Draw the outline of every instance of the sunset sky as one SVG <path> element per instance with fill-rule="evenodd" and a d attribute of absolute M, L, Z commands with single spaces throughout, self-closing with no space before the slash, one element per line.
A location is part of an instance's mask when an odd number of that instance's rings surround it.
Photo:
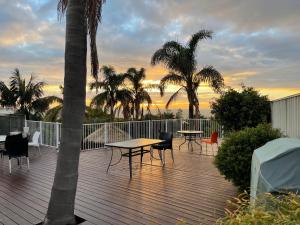
<path fill-rule="evenodd" d="M 174 40 L 185 43 L 191 35 L 201 29 L 208 29 L 214 31 L 213 39 L 201 42 L 198 48 L 197 55 L 199 69 L 206 65 L 213 65 L 224 77 L 226 85 L 235 88 L 240 88 L 241 84 L 255 87 L 263 94 L 269 95 L 270 100 L 300 92 L 300 0 L 226 0 L 222 1 L 204 0 L 107 0 L 103 10 L 103 20 L 98 32 L 98 46 L 101 65 L 113 65 L 118 72 L 125 72 L 129 67 L 146 68 L 148 83 L 158 83 L 161 77 L 168 72 L 161 66 L 151 67 L 150 60 L 152 55 L 165 41 Z M 33 73 L 38 79 L 47 82 L 45 90 L 47 94 L 59 94 L 61 90 L 57 87 L 63 82 L 65 21 L 57 21 L 56 0 L 0 0 L 0 76 L 1 80 L 7 81 L 13 69 L 18 67 L 23 75 Z M 216 95 L 204 84 L 199 91 L 202 113 L 209 114 L 209 103 Z M 185 110 L 188 106 L 186 96 L 182 95 L 171 108 L 176 109 L 181 108 Z M 160 98 L 158 92 L 153 92 L 153 101 L 162 108 L 171 93 L 166 94 L 165 98 Z M 177 87 L 169 87 L 168 92 L 176 91 Z M 93 96 L 89 91 L 88 96 Z"/>

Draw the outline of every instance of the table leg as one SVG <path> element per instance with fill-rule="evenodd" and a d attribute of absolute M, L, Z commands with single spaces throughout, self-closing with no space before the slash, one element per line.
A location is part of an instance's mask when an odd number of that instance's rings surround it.
<path fill-rule="evenodd" d="M 108 173 L 110 167 L 112 162 L 113 156 L 113 150 L 111 147 L 111 156 L 109 164 L 107 168 L 106 173 Z"/>
<path fill-rule="evenodd" d="M 141 151 L 141 159 L 140 160 L 142 166 L 143 160 L 143 154 L 144 148 L 142 146 Z"/>
<path fill-rule="evenodd" d="M 130 178 L 132 178 L 132 149 L 129 149 L 129 164 L 130 174 Z"/>
<path fill-rule="evenodd" d="M 186 136 L 184 136 L 185 139 L 183 143 L 179 145 L 179 151 L 181 147 L 181 146 L 186 143 L 187 139 L 186 140 Z"/>
<path fill-rule="evenodd" d="M 200 146 L 200 155 L 202 152 L 202 145 L 198 142 L 197 141 L 195 137 L 195 143 Z"/>

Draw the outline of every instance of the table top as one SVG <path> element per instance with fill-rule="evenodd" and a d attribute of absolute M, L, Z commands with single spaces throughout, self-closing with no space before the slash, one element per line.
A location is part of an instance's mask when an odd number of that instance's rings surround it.
<path fill-rule="evenodd" d="M 0 135 L 0 142 L 5 142 L 6 138 L 6 135 Z"/>
<path fill-rule="evenodd" d="M 195 134 L 203 134 L 203 131 L 195 130 L 180 130 L 176 132 L 182 134 L 188 134 L 186 135 L 190 134 L 188 135 Z"/>
<path fill-rule="evenodd" d="M 133 139 L 125 141 L 112 143 L 105 144 L 106 147 L 112 147 L 128 149 L 132 149 L 144 147 L 154 145 L 152 144 L 156 144 L 164 142 L 164 140 L 156 139 L 151 139 L 141 138 L 139 139 Z"/>

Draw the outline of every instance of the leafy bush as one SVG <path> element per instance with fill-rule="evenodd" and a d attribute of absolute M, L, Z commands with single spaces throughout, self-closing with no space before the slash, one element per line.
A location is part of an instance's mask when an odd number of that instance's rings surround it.
<path fill-rule="evenodd" d="M 220 122 L 224 126 L 224 130 L 226 133 L 240 130 L 247 127 L 255 127 L 261 123 L 265 123 L 269 122 L 270 118 L 270 103 L 267 97 L 260 95 L 257 91 L 250 87 L 243 87 L 243 91 L 241 92 L 231 89 L 223 93 L 220 98 L 214 101 L 211 106 L 212 110 L 211 112 L 214 116 L 216 120 Z"/>
<path fill-rule="evenodd" d="M 247 198 L 245 200 L 244 194 L 238 198 L 234 200 L 229 202 L 232 208 L 234 208 L 230 210 L 226 209 L 226 217 L 217 221 L 215 225 L 235 225 L 246 224 L 273 225 L 293 225 L 300 224 L 300 197 L 295 194 L 291 193 L 285 196 L 276 197 L 268 193 L 262 195 L 256 200 L 255 207 L 251 207 Z"/>
<path fill-rule="evenodd" d="M 215 164 L 219 170 L 221 174 L 225 175 L 225 178 L 233 182 L 241 191 L 249 188 L 250 184 L 251 166 L 252 155 L 254 150 L 262 146 L 269 141 L 279 138 L 281 135 L 280 131 L 276 129 L 273 129 L 270 125 L 266 124 L 261 124 L 254 128 L 247 128 L 238 132 L 234 132 L 224 139 L 220 148 L 215 158 Z"/>

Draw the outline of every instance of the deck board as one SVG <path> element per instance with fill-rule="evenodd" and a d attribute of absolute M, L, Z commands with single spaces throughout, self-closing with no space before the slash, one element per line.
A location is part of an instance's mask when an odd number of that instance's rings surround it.
<path fill-rule="evenodd" d="M 224 208 L 226 204 L 226 200 L 236 195 L 236 188 L 222 177 L 214 166 L 212 156 L 204 156 L 199 154 L 199 146 L 195 145 L 193 152 L 187 150 L 186 146 L 182 146 L 181 151 L 177 149 L 182 140 L 174 139 L 174 147 L 175 164 L 172 163 L 170 154 L 167 152 L 166 156 L 167 160 L 166 165 L 162 167 L 159 160 L 154 160 L 151 166 L 149 154 L 145 154 L 142 166 L 139 162 L 139 156 L 134 159 L 132 180 L 129 179 L 128 158 L 123 158 L 120 164 L 112 167 L 107 175 L 105 171 L 110 157 L 110 150 L 94 150 L 82 152 L 80 157 L 79 178 L 76 199 L 75 213 L 87 220 L 84 225 L 98 224 L 175 224 L 179 219 L 195 224 L 213 224 L 216 219 L 224 215 Z M 26 166 L 19 168 L 14 162 L 12 176 L 8 172 L 8 158 L 0 159 L 0 224 L 34 224 L 42 221 L 46 212 L 52 186 L 57 154 L 55 150 L 50 148 L 43 148 L 41 157 L 36 151 L 30 150 L 31 169 L 27 171 Z M 114 160 L 118 160 L 118 151 L 116 151 Z M 213 153 L 209 147 L 208 152 Z"/>

